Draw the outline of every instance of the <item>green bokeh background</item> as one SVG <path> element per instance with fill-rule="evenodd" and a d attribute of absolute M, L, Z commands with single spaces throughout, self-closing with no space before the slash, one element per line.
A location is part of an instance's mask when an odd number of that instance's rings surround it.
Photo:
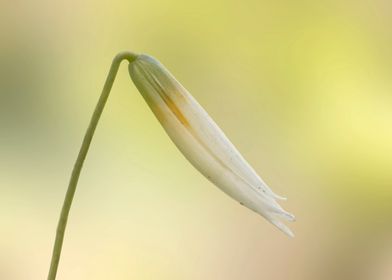
<path fill-rule="evenodd" d="M 57 279 L 149 279 L 194 280 L 204 279 L 345 280 L 385 280 L 392 279 L 392 20 L 392 2 L 384 0 L 279 1 L 122 1 L 61 0 L 13 1 L 0 1 L 0 280 L 45 279 L 49 264 L 56 224 L 72 166 L 113 56 L 123 49 L 147 53 L 159 59 L 200 102 L 274 191 L 290 198 L 283 206 L 298 217 L 292 226 L 297 238 L 289 239 L 260 217 L 230 199 L 198 173 L 182 156 L 168 138 L 131 82 L 125 66 L 121 68 L 86 161 L 72 209 Z"/>

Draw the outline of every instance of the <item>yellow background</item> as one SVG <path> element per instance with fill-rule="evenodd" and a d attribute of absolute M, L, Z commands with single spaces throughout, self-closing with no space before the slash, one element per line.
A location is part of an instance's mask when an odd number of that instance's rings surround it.
<path fill-rule="evenodd" d="M 94 1 L 90 0 L 54 1 L 0 1 L 0 280 L 46 279 L 58 216 L 74 160 L 112 59 L 118 51 L 128 50 L 147 53 L 159 59 L 205 108 L 274 191 L 289 198 L 284 207 L 296 215 L 297 221 L 290 225 L 297 237 L 287 238 L 263 219 L 228 197 L 199 174 L 184 158 L 170 141 L 131 82 L 125 66 L 121 67 L 82 172 L 67 230 L 58 279 L 109 279 L 232 280 L 236 279 L 303 280 L 392 280 L 392 28 L 392 3 L 386 0 L 278 1 L 191 1 Z"/>

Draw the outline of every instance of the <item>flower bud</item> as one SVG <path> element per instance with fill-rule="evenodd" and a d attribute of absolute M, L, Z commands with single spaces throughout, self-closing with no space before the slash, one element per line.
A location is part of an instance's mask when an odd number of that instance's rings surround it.
<path fill-rule="evenodd" d="M 218 126 L 201 106 L 161 63 L 152 57 L 145 55 L 139 55 L 129 66 L 130 75 L 134 83 L 157 118 L 171 139 L 192 165 L 213 183 L 227 194 L 245 206 L 261 215 L 288 235 L 293 236 L 289 228 L 280 221 L 282 217 L 290 221 L 294 221 L 294 216 L 283 210 L 275 199 L 283 199 L 275 194 L 271 190 L 242 156 Z"/>

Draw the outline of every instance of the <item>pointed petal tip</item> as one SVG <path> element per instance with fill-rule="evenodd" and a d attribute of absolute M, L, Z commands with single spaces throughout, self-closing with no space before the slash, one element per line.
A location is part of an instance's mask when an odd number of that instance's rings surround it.
<path fill-rule="evenodd" d="M 283 217 L 287 220 L 291 222 L 292 222 L 296 221 L 296 219 L 294 215 L 288 212 L 284 211 L 282 214 Z"/>
<path fill-rule="evenodd" d="M 272 225 L 273 224 L 280 230 L 284 233 L 291 238 L 294 238 L 295 236 L 294 234 L 285 224 L 278 220 L 271 220 Z"/>
<path fill-rule="evenodd" d="M 285 201 L 287 200 L 287 198 L 276 194 L 274 192 L 273 197 L 278 200 Z"/>
<path fill-rule="evenodd" d="M 285 232 L 287 236 L 291 238 L 295 238 L 295 234 L 290 230 L 287 231 L 289 232 Z"/>
<path fill-rule="evenodd" d="M 275 201 L 271 208 L 268 210 L 273 214 L 282 217 L 287 220 L 291 222 L 295 221 L 295 216 L 292 214 L 286 211 Z"/>

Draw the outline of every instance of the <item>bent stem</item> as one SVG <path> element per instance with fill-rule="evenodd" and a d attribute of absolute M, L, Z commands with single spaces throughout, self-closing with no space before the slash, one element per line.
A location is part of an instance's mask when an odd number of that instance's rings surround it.
<path fill-rule="evenodd" d="M 61 253 L 65 230 L 70 210 L 83 164 L 87 154 L 95 131 L 99 120 L 104 108 L 111 90 L 114 81 L 120 65 L 123 60 L 127 60 L 130 64 L 136 59 L 137 55 L 129 52 L 121 52 L 113 60 L 100 97 L 96 106 L 85 135 L 78 155 L 75 163 L 73 169 L 67 191 L 65 197 L 57 227 L 56 236 L 52 254 L 50 268 L 47 280 L 55 280 L 56 276 Z"/>

